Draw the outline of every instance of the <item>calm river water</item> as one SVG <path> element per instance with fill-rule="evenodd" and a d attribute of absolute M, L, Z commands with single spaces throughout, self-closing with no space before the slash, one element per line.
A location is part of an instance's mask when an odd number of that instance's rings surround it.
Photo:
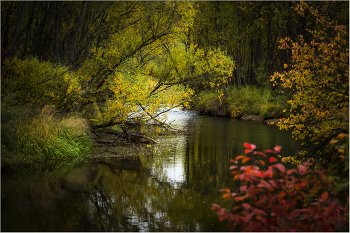
<path fill-rule="evenodd" d="M 282 156 L 288 156 L 293 154 L 298 145 L 291 137 L 291 132 L 278 130 L 277 127 L 232 119 L 197 115 L 194 111 L 172 110 L 168 117 L 174 127 L 193 130 L 194 133 L 187 135 L 167 135 L 157 138 L 158 143 L 150 156 L 141 156 L 137 159 L 119 161 L 110 159 L 104 163 L 85 162 L 79 166 L 65 169 L 62 173 L 30 175 L 26 174 L 2 174 L 1 181 L 1 231 L 8 231 L 227 231 L 226 223 L 218 221 L 215 211 L 211 210 L 212 203 L 221 203 L 221 188 L 236 189 L 240 184 L 233 180 L 229 173 L 230 159 L 242 154 L 244 149 L 243 142 L 254 143 L 258 150 L 272 149 L 276 144 L 282 146 Z"/>

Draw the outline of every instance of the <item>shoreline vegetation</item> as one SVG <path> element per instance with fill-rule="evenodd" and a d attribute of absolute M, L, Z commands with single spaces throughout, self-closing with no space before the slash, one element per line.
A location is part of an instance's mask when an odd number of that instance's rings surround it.
<path fill-rule="evenodd" d="M 226 100 L 221 91 L 204 91 L 196 95 L 192 103 L 192 108 L 203 115 L 207 115 L 233 118 L 247 121 L 262 122 L 268 125 L 277 125 L 280 119 L 288 117 L 288 114 L 283 111 L 291 106 L 287 102 L 291 97 L 287 95 L 278 95 L 268 87 L 256 88 L 258 87 L 252 86 L 240 87 L 242 88 L 234 87 L 228 89 Z"/>

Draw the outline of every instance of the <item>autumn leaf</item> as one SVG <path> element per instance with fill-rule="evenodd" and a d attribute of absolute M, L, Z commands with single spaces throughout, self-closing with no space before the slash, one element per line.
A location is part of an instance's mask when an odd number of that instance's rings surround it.
<path fill-rule="evenodd" d="M 265 162 L 261 160 L 256 161 L 258 162 L 264 166 L 265 164 Z"/>
<path fill-rule="evenodd" d="M 276 152 L 280 152 L 282 147 L 277 145 L 274 147 L 274 149 Z"/>
<path fill-rule="evenodd" d="M 230 189 L 221 189 L 218 191 L 224 191 L 228 193 L 230 192 Z"/>
<path fill-rule="evenodd" d="M 249 204 L 245 203 L 243 203 L 242 206 L 246 209 L 251 209 L 252 208 Z"/>
<path fill-rule="evenodd" d="M 240 155 L 235 158 L 236 160 L 246 158 L 248 156 Z"/>
<path fill-rule="evenodd" d="M 284 173 L 285 171 L 285 166 L 282 164 L 276 164 L 276 166 L 280 171 Z"/>
<path fill-rule="evenodd" d="M 327 199 L 328 197 L 328 193 L 326 190 L 321 196 L 321 200 L 323 201 Z"/>
<path fill-rule="evenodd" d="M 272 153 L 276 154 L 278 153 L 274 150 L 266 149 L 268 150 L 263 151 L 267 153 Z"/>
<path fill-rule="evenodd" d="M 304 165 L 300 165 L 299 164 L 298 169 L 301 175 L 304 175 L 306 173 L 307 167 Z"/>
<path fill-rule="evenodd" d="M 242 163 L 244 163 L 252 159 L 249 157 L 246 158 L 245 157 L 242 161 Z"/>
<path fill-rule="evenodd" d="M 258 154 L 263 156 L 266 157 L 268 156 L 264 153 L 259 151 L 255 151 L 254 154 Z"/>
<path fill-rule="evenodd" d="M 270 163 L 278 161 L 277 160 L 277 159 L 273 157 L 270 157 L 269 160 Z"/>

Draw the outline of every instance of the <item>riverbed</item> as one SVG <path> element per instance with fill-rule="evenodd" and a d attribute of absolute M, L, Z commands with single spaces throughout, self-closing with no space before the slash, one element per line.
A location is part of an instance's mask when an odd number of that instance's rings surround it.
<path fill-rule="evenodd" d="M 188 134 L 176 134 L 162 135 L 155 139 L 159 142 L 153 146 L 151 153 L 128 159 L 107 159 L 103 161 L 86 161 L 58 172 L 35 174 L 27 174 L 23 173 L 13 174 L 2 173 L 1 209 L 1 231 L 228 231 L 225 222 L 220 222 L 214 211 L 210 209 L 213 203 L 221 203 L 221 188 L 228 188 L 232 190 L 239 187 L 239 182 L 233 181 L 229 171 L 230 159 L 244 153 L 243 142 L 255 144 L 258 150 L 271 149 L 276 145 L 282 146 L 281 156 L 289 156 L 294 154 L 299 144 L 293 140 L 290 131 L 280 131 L 276 126 L 268 126 L 261 123 L 249 122 L 228 118 L 199 115 L 195 111 L 175 109 L 169 112 L 168 120 L 176 128 L 192 132 Z"/>

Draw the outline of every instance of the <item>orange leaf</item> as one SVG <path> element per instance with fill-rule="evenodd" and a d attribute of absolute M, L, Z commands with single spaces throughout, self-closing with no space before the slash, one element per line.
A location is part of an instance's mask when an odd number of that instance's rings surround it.
<path fill-rule="evenodd" d="M 231 195 L 229 193 L 225 193 L 222 197 L 223 198 L 229 197 Z"/>
<path fill-rule="evenodd" d="M 264 166 L 265 164 L 265 162 L 261 160 L 257 161 Z"/>
<path fill-rule="evenodd" d="M 326 200 L 328 197 L 328 193 L 326 190 L 321 196 L 322 201 L 323 200 Z"/>
<path fill-rule="evenodd" d="M 238 179 L 240 175 L 241 174 L 236 174 L 233 179 L 234 180 Z"/>
<path fill-rule="evenodd" d="M 240 208 L 240 206 L 236 206 L 231 209 L 234 211 Z"/>
<path fill-rule="evenodd" d="M 244 153 L 247 154 L 253 151 L 250 149 L 245 149 Z"/>
<path fill-rule="evenodd" d="M 242 163 L 244 163 L 252 159 L 249 157 L 246 158 L 245 157 L 242 161 Z"/>
<path fill-rule="evenodd" d="M 246 158 L 246 156 L 242 155 L 240 155 L 235 158 L 236 160 L 244 158 Z"/>
<path fill-rule="evenodd" d="M 229 193 L 230 191 L 230 189 L 221 189 L 218 191 L 224 191 Z"/>
<path fill-rule="evenodd" d="M 258 154 L 263 156 L 266 157 L 268 156 L 264 153 L 259 151 L 255 151 L 254 154 Z"/>

